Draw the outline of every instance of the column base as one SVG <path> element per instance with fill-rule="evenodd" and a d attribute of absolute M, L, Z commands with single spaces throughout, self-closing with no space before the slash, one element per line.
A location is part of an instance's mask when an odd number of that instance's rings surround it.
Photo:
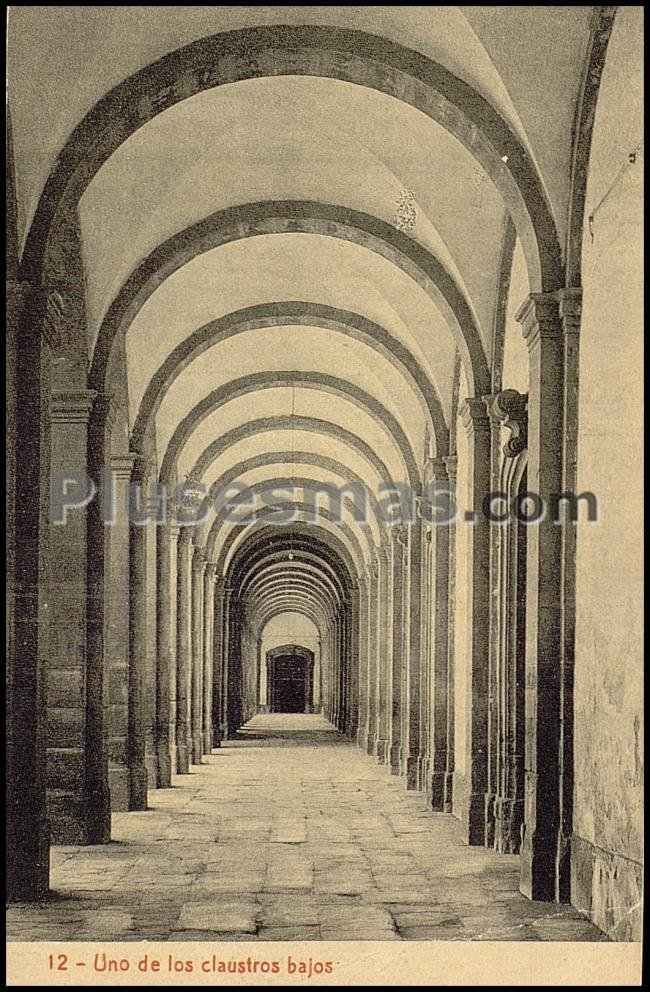
<path fill-rule="evenodd" d="M 147 809 L 148 769 L 143 765 L 136 766 L 130 766 L 129 771 L 130 796 L 129 805 L 129 811 L 143 811 Z"/>
<path fill-rule="evenodd" d="M 520 854 L 520 882 L 519 891 L 530 900 L 551 902 L 555 901 L 555 877 L 557 842 L 557 835 L 542 835 L 538 832 L 533 832 L 524 826 Z"/>
<path fill-rule="evenodd" d="M 107 789 L 105 794 L 83 795 L 66 793 L 48 794 L 48 816 L 50 827 L 50 842 L 55 845 L 76 846 L 88 846 L 108 843 L 110 839 L 111 818 L 110 807 L 110 797 Z"/>
<path fill-rule="evenodd" d="M 376 749 L 377 739 L 375 731 L 371 729 L 369 730 L 366 742 L 366 746 L 365 750 L 368 755 L 376 755 Z"/>
<path fill-rule="evenodd" d="M 357 742 L 357 746 L 363 751 L 367 751 L 368 743 L 368 734 L 367 729 L 363 729 L 359 728 L 357 732 L 356 738 Z"/>
<path fill-rule="evenodd" d="M 171 788 L 172 766 L 172 758 L 168 741 L 166 739 L 164 742 L 160 742 L 157 747 L 156 757 L 157 763 L 157 771 L 156 788 Z"/>
<path fill-rule="evenodd" d="M 184 744 L 176 744 L 176 775 L 182 775 L 189 774 L 190 770 L 189 753 L 188 747 Z"/>
<path fill-rule="evenodd" d="M 49 891 L 50 861 L 50 830 L 48 821 L 44 819 L 39 822 L 28 824 L 24 822 L 25 834 L 21 837 L 18 849 L 11 843 L 11 857 L 6 864 L 6 898 L 8 903 L 21 902 L 36 902 L 46 897 Z"/>
<path fill-rule="evenodd" d="M 454 794 L 453 812 L 459 819 L 463 827 L 465 843 L 472 846 L 485 846 L 485 793 L 468 793 L 468 784 L 462 775 L 455 773 L 453 786 Z"/>
<path fill-rule="evenodd" d="M 445 811 L 445 792 L 446 772 L 433 772 L 430 776 L 430 791 L 431 807 L 433 811 L 441 812 Z"/>
<path fill-rule="evenodd" d="M 390 746 L 389 756 L 390 770 L 392 775 L 399 775 L 401 772 L 401 745 L 397 743 Z"/>
<path fill-rule="evenodd" d="M 408 791 L 418 791 L 419 787 L 419 774 L 421 766 L 421 757 L 417 755 L 402 756 L 401 764 L 401 774 L 405 777 L 405 786 Z"/>
<path fill-rule="evenodd" d="M 202 763 L 203 749 L 203 741 L 201 732 L 196 731 L 193 736 L 192 743 L 192 764 L 199 765 Z"/>
<path fill-rule="evenodd" d="M 130 808 L 130 775 L 128 765 L 109 765 L 109 769 L 108 773 L 109 779 L 110 807 L 112 812 L 127 812 Z"/>
<path fill-rule="evenodd" d="M 389 746 L 389 742 L 385 739 L 377 738 L 375 745 L 375 755 L 378 761 L 382 764 L 388 764 Z"/>
<path fill-rule="evenodd" d="M 430 776 L 430 758 L 425 754 L 420 754 L 418 757 L 417 774 L 417 790 L 429 794 Z"/>
<path fill-rule="evenodd" d="M 518 854 L 520 850 L 524 808 L 523 799 L 515 800 L 496 796 L 494 807 L 495 820 L 494 825 L 494 848 L 498 853 L 509 854 Z"/>
<path fill-rule="evenodd" d="M 212 730 L 211 728 L 208 730 L 204 730 L 203 735 L 203 752 L 208 755 L 211 753 L 212 747 Z"/>

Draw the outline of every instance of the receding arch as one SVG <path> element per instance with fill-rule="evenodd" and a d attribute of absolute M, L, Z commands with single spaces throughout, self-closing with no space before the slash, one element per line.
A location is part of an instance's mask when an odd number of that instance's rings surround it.
<path fill-rule="evenodd" d="M 204 420 L 227 402 L 252 392 L 288 386 L 327 392 L 347 399 L 370 415 L 382 429 L 388 430 L 403 459 L 411 486 L 416 490 L 421 482 L 418 466 L 411 444 L 396 417 L 369 393 L 343 379 L 318 372 L 285 372 L 261 372 L 231 380 L 204 397 L 178 425 L 165 451 L 160 472 L 161 481 L 168 481 L 172 478 L 178 458 L 185 444 L 196 428 Z M 197 466 L 193 466 L 191 476 L 196 479 Z"/>
<path fill-rule="evenodd" d="M 195 478 L 201 479 L 209 465 L 225 451 L 243 439 L 253 435 L 288 429 L 295 431 L 320 434 L 326 437 L 338 438 L 360 453 L 381 478 L 393 485 L 394 480 L 385 463 L 365 441 L 352 432 L 328 421 L 318 418 L 299 416 L 278 415 L 273 417 L 263 417 L 231 429 L 209 444 L 194 465 L 193 474 Z"/>
<path fill-rule="evenodd" d="M 415 386 L 425 405 L 433 428 L 437 455 L 447 454 L 448 430 L 436 388 L 410 350 L 378 324 L 361 315 L 330 306 L 308 302 L 280 301 L 276 303 L 247 307 L 204 325 L 178 345 L 156 372 L 147 386 L 133 427 L 131 444 L 134 450 L 139 450 L 146 432 L 170 387 L 181 372 L 205 351 L 214 345 L 242 333 L 299 322 L 303 327 L 328 329 L 360 341 L 370 346 L 410 379 Z"/>
<path fill-rule="evenodd" d="M 163 110 L 201 91 L 227 83 L 273 75 L 306 75 L 340 79 L 386 93 L 415 107 L 453 135 L 482 166 L 497 187 L 514 220 L 526 254 L 532 289 L 547 292 L 561 285 L 561 259 L 556 230 L 543 186 L 529 155 L 498 112 L 472 88 L 435 61 L 384 38 L 366 32 L 327 27 L 275 25 L 224 32 L 201 39 L 169 53 L 120 82 L 95 105 L 77 125 L 54 164 L 40 198 L 22 258 L 26 275 L 37 276 L 48 256 L 48 243 L 75 210 L 81 195 L 103 163 L 136 130 Z"/>
<path fill-rule="evenodd" d="M 225 491 L 232 482 L 248 471 L 260 467 L 269 467 L 275 464 L 306 464 L 325 469 L 341 476 L 347 482 L 352 482 L 365 489 L 369 504 L 381 533 L 385 530 L 385 521 L 381 518 L 379 505 L 375 495 L 367 486 L 365 480 L 346 465 L 336 459 L 306 451 L 288 451 L 270 452 L 258 455 L 237 463 L 211 484 L 209 493 L 201 503 L 197 517 L 202 520 L 209 504 L 220 491 Z M 200 539 L 198 543 L 203 544 L 204 540 Z"/>
<path fill-rule="evenodd" d="M 313 505 L 297 499 L 295 500 L 280 500 L 272 506 L 265 507 L 258 511 L 254 522 L 243 527 L 253 527 L 259 522 L 279 511 L 301 512 L 309 515 L 307 523 L 314 514 Z M 322 507 L 316 506 L 316 516 L 332 523 L 340 532 L 354 550 L 359 561 L 366 560 L 357 536 L 349 525 L 338 520 L 336 515 Z M 215 519 L 210 530 L 208 541 L 208 547 L 213 547 L 216 542 L 220 529 L 226 524 L 221 520 Z M 259 489 L 252 487 L 254 492 L 261 492 L 273 486 L 282 485 L 282 480 L 272 480 L 266 483 L 261 483 Z M 368 527 L 362 528 L 370 554 L 375 545 Z M 310 480 L 295 481 L 304 489 L 309 489 Z M 288 532 L 293 528 L 295 521 L 285 526 Z M 288 484 L 291 480 L 285 478 L 284 483 Z"/>
<path fill-rule="evenodd" d="M 489 370 L 477 323 L 469 304 L 451 276 L 430 251 L 394 227 L 366 213 L 328 204 L 288 200 L 250 203 L 218 211 L 168 239 L 149 254 L 132 273 L 111 305 L 102 322 L 92 359 L 89 380 L 92 388 L 103 390 L 114 344 L 126 331 L 146 301 L 164 280 L 196 257 L 231 242 L 262 235 L 307 233 L 340 239 L 358 244 L 390 261 L 416 282 L 430 297 L 445 319 L 464 363 L 469 384 L 476 394 L 489 390 Z"/>

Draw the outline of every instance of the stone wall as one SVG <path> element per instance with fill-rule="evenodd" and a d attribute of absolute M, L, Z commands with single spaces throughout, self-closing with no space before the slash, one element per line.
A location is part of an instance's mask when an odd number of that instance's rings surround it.
<path fill-rule="evenodd" d="M 641 610 L 642 570 L 642 168 L 642 9 L 635 7 L 618 8 L 605 64 L 595 118 L 585 214 L 583 253 L 583 315 L 580 345 L 578 491 L 592 490 L 599 503 L 599 523 L 581 525 L 578 532 L 575 685 L 575 797 L 572 854 L 572 902 L 590 913 L 595 923 L 617 940 L 639 938 L 642 844 L 642 621 Z"/>

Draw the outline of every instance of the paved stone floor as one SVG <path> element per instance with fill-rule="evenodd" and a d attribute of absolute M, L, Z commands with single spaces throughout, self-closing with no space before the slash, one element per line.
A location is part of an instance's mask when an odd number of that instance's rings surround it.
<path fill-rule="evenodd" d="M 113 840 L 109 845 L 85 848 L 57 847 L 52 850 L 52 897 L 44 904 L 11 906 L 8 913 L 8 938 L 16 940 L 349 940 L 604 940 L 605 936 L 573 908 L 530 902 L 517 893 L 518 859 L 461 844 L 455 819 L 428 811 L 422 796 L 406 793 L 401 782 L 338 735 L 320 716 L 256 716 L 235 740 L 215 752 L 187 776 L 175 777 L 173 789 L 151 791 L 149 812 L 113 814 Z"/>

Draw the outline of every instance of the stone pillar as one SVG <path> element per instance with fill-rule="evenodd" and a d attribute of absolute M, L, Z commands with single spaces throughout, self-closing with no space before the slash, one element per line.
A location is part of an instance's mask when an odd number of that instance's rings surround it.
<path fill-rule="evenodd" d="M 567 518 L 562 525 L 562 588 L 560 676 L 559 799 L 559 818 L 560 824 L 556 865 L 556 900 L 562 902 L 571 902 L 571 839 L 573 831 L 573 713 L 576 601 L 576 555 L 577 523 Z M 577 492 L 579 337 L 582 311 L 582 290 L 567 288 L 559 292 L 559 309 L 563 334 L 563 492 Z"/>
<path fill-rule="evenodd" d="M 448 725 L 450 704 L 449 693 L 449 584 L 450 578 L 449 565 L 450 523 L 448 514 L 440 518 L 434 517 L 433 524 L 429 531 L 428 551 L 429 555 L 429 654 L 431 670 L 430 675 L 430 728 L 431 756 L 427 789 L 430 793 L 433 810 L 440 811 L 444 809 L 446 783 L 448 771 L 448 755 L 449 735 L 454 731 Z M 444 459 L 436 458 L 429 461 L 427 468 L 429 482 L 436 493 L 443 492 L 450 494 L 450 484 Z"/>
<path fill-rule="evenodd" d="M 392 645 L 391 713 L 389 762 L 392 775 L 400 775 L 402 754 L 402 692 L 406 659 L 407 636 L 405 617 L 405 604 L 406 560 L 408 549 L 406 541 L 406 528 L 397 525 L 392 528 Z"/>
<path fill-rule="evenodd" d="M 104 737 L 103 650 L 93 651 L 90 659 L 87 652 L 87 584 L 92 564 L 88 559 L 88 517 L 86 508 L 67 510 L 66 520 L 51 521 L 48 555 L 51 564 L 50 607 L 51 612 L 47 699 L 48 725 L 47 772 L 49 817 L 53 842 L 60 844 L 94 844 L 107 842 L 110 837 L 110 795 L 108 785 L 108 764 Z M 83 391 L 54 392 L 51 403 L 52 443 L 52 474 L 78 480 L 87 474 L 88 424 L 96 393 Z"/>
<path fill-rule="evenodd" d="M 209 755 L 212 751 L 213 731 L 212 721 L 213 691 L 213 656 L 214 634 L 214 598 L 216 567 L 214 563 L 208 562 L 205 567 L 203 596 L 203 645 L 204 649 L 203 688 L 203 752 Z"/>
<path fill-rule="evenodd" d="M 486 837 L 486 809 L 488 732 L 489 615 L 489 522 L 483 512 L 483 502 L 489 491 L 490 483 L 490 426 L 483 400 L 479 398 L 465 399 L 460 412 L 468 439 L 468 465 L 470 504 L 461 526 L 468 527 L 467 546 L 468 603 L 466 622 L 467 667 L 466 678 L 468 698 L 466 710 L 466 752 L 465 773 L 463 777 L 456 776 L 454 786 L 454 807 L 465 827 L 467 843 L 483 845 Z"/>
<path fill-rule="evenodd" d="M 393 650 L 393 609 L 392 554 L 390 542 L 386 541 L 379 548 L 379 629 L 379 676 L 377 682 L 378 693 L 377 698 L 377 718 L 376 757 L 383 764 L 388 764 L 390 760 L 390 751 L 392 708 Z"/>
<path fill-rule="evenodd" d="M 188 774 L 190 770 L 190 759 L 192 748 L 190 707 L 191 701 L 191 581 L 192 528 L 182 527 L 179 535 L 177 549 L 177 653 L 176 714 L 176 750 L 177 774 Z"/>
<path fill-rule="evenodd" d="M 129 618 L 130 613 L 128 492 L 135 458 L 133 454 L 113 456 L 110 461 L 115 514 L 113 524 L 110 528 L 110 542 L 107 550 L 108 564 L 102 587 L 106 586 L 105 615 L 100 602 L 97 619 L 100 623 L 100 612 L 104 614 L 101 634 L 105 659 L 105 691 L 107 706 L 108 772 L 112 811 L 128 811 L 131 807 L 131 781 L 129 739 Z M 104 588 L 94 594 L 104 600 Z M 102 533 L 108 529 L 100 520 Z"/>
<path fill-rule="evenodd" d="M 149 523 L 136 523 L 132 512 L 130 535 L 129 687 L 129 740 L 130 810 L 145 810 L 147 806 L 147 788 L 150 783 L 149 770 L 155 771 L 155 760 L 152 762 L 153 730 L 150 720 L 150 693 L 155 691 L 155 681 L 148 669 L 147 649 L 148 645 L 147 609 L 149 589 L 147 584 L 149 545 Z M 154 465 L 141 455 L 135 455 L 132 484 L 135 493 L 137 487 L 141 493 L 140 506 L 145 501 Z"/>
<path fill-rule="evenodd" d="M 553 900 L 557 894 L 556 864 L 562 848 L 560 814 L 561 661 L 562 657 L 562 530 L 547 512 L 543 519 L 527 529 L 525 810 L 524 830 L 521 852 L 521 892 L 531 899 Z M 528 448 L 528 488 L 548 509 L 562 485 L 564 377 L 564 344 L 557 296 L 549 294 L 531 294 L 517 313 L 529 351 Z"/>
<path fill-rule="evenodd" d="M 402 721 L 403 731 L 403 750 L 401 764 L 402 773 L 405 777 L 407 790 L 417 790 L 420 784 L 419 780 L 424 756 L 421 746 L 420 731 L 420 699 L 424 689 L 421 668 L 422 596 L 422 544 L 423 534 L 422 523 L 419 519 L 407 529 L 408 541 L 408 593 L 405 599 L 405 617 L 408 640 L 403 683 Z"/>
<path fill-rule="evenodd" d="M 158 779 L 156 784 L 158 788 L 171 787 L 172 761 L 172 742 L 175 738 L 175 712 L 172 716 L 172 685 L 174 701 L 176 696 L 176 661 L 175 640 L 172 629 L 173 612 L 172 601 L 176 594 L 175 552 L 180 528 L 176 524 L 166 523 L 157 528 L 157 668 L 156 743 Z"/>
<path fill-rule="evenodd" d="M 227 740 L 230 731 L 229 722 L 229 709 L 228 705 L 229 691 L 230 660 L 229 653 L 229 636 L 232 588 L 228 585 L 224 586 L 222 621 L 221 628 L 222 633 L 221 644 L 222 669 L 221 692 L 221 705 L 220 728 L 221 740 Z"/>
<path fill-rule="evenodd" d="M 29 283 L 10 279 L 7 286 L 7 671 L 6 700 L 7 734 L 6 768 L 7 850 L 12 853 L 6 864 L 6 894 L 9 902 L 40 900 L 48 892 L 50 839 L 46 799 L 46 690 L 49 629 L 47 554 L 49 522 L 50 427 L 49 410 L 52 352 L 56 345 L 56 335 L 43 319 L 35 293 Z"/>
<path fill-rule="evenodd" d="M 353 587 L 348 613 L 347 634 L 347 677 L 348 695 L 346 721 L 346 734 L 351 738 L 356 740 L 359 723 L 360 691 L 359 676 L 362 663 L 363 651 L 362 640 L 363 610 L 362 601 L 365 597 L 365 590 L 362 585 L 355 583 Z"/>
<path fill-rule="evenodd" d="M 365 750 L 367 741 L 368 713 L 369 662 L 368 609 L 368 582 L 366 576 L 361 575 L 359 585 L 359 635 L 358 642 L 359 646 L 358 669 L 358 715 L 356 735 L 357 745 Z"/>
<path fill-rule="evenodd" d="M 450 523 L 448 531 L 448 544 L 449 550 L 447 566 L 448 575 L 447 598 L 447 683 L 446 754 L 444 782 L 443 812 L 453 812 L 453 790 L 455 763 L 455 684 L 454 680 L 455 664 L 456 558 L 456 531 L 457 523 L 454 518 Z M 452 506 L 456 508 L 457 462 L 457 455 L 451 455 L 443 458 L 449 481 L 449 490 Z M 441 651 L 445 651 L 442 644 Z"/>
<path fill-rule="evenodd" d="M 192 764 L 200 764 L 203 752 L 203 631 L 204 574 L 206 565 L 206 560 L 203 549 L 195 546 L 192 559 L 192 588 L 191 603 L 192 643 L 191 710 L 192 744 Z"/>
<path fill-rule="evenodd" d="M 376 554 L 371 563 L 367 579 L 368 595 L 368 685 L 367 708 L 367 724 L 365 749 L 369 756 L 376 753 L 378 710 L 378 680 L 380 674 L 378 652 L 378 596 L 379 560 Z"/>
<path fill-rule="evenodd" d="M 523 806 L 523 786 L 521 768 L 523 729 L 518 687 L 521 683 L 520 611 L 525 607 L 525 591 L 521 591 L 525 546 L 520 522 L 511 518 L 501 523 L 491 523 L 490 575 L 490 705 L 488 720 L 490 757 L 488 771 L 488 811 L 493 801 L 493 831 L 486 830 L 486 843 L 502 853 L 515 853 L 519 851 Z M 485 399 L 492 426 L 492 488 L 495 492 L 505 488 L 509 505 L 517 497 L 521 474 L 503 460 L 517 458 L 526 449 L 526 417 L 527 397 L 513 390 L 505 390 Z M 512 431 L 512 437 L 502 445 L 502 425 Z"/>
<path fill-rule="evenodd" d="M 215 574 L 214 587 L 213 626 L 212 636 L 213 648 L 212 708 L 212 747 L 219 747 L 221 743 L 221 730 L 223 687 L 223 625 L 224 591 L 223 578 Z"/>

